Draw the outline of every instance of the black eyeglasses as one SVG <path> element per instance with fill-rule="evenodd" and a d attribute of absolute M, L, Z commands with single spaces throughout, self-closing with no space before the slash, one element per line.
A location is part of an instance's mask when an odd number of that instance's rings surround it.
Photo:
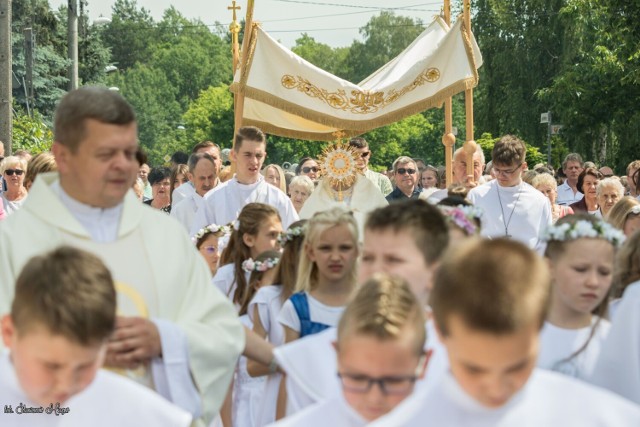
<path fill-rule="evenodd" d="M 369 392 L 374 384 L 378 385 L 384 395 L 394 395 L 405 394 L 412 391 L 414 385 L 418 378 L 417 376 L 395 377 L 384 377 L 376 378 L 363 375 L 354 375 L 337 373 L 345 390 L 356 393 L 365 393 Z"/>
<path fill-rule="evenodd" d="M 14 172 L 17 176 L 21 176 L 24 172 L 23 170 L 17 169 L 6 169 L 5 172 L 8 176 L 10 176 L 14 175 Z"/>
<path fill-rule="evenodd" d="M 319 169 L 317 168 L 319 167 L 303 167 L 302 170 L 303 173 L 308 173 L 312 171 L 315 173 L 317 173 Z"/>
<path fill-rule="evenodd" d="M 416 173 L 416 169 L 404 168 L 400 168 L 398 169 L 397 169 L 396 173 L 402 175 L 409 173 L 410 175 Z"/>
<path fill-rule="evenodd" d="M 363 158 L 367 158 L 371 153 L 372 152 L 369 151 L 361 153 L 361 157 Z"/>

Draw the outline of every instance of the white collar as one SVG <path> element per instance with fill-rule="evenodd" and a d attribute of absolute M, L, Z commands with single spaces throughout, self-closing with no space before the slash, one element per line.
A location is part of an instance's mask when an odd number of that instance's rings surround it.
<path fill-rule="evenodd" d="M 116 207 L 108 208 L 103 208 L 93 207 L 78 201 L 66 193 L 58 180 L 51 185 L 53 192 L 58 195 L 62 203 L 69 211 L 83 226 L 89 233 L 94 241 L 101 243 L 109 243 L 117 240 L 118 228 L 124 204 L 122 200 Z"/>

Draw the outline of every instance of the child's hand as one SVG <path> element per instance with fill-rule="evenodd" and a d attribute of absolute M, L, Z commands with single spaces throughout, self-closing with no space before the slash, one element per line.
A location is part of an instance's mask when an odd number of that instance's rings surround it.
<path fill-rule="evenodd" d="M 134 369 L 138 367 L 140 363 L 146 363 L 152 358 L 161 356 L 161 345 L 159 333 L 155 324 L 147 319 L 139 317 L 126 317 L 118 316 L 116 320 L 116 328 L 112 336 L 109 340 L 105 365 L 129 369 Z"/>

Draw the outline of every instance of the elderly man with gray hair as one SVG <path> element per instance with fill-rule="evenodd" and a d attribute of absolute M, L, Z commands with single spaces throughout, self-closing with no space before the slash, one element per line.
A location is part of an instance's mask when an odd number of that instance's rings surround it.
<path fill-rule="evenodd" d="M 417 185 L 418 181 L 418 172 L 416 163 L 412 158 L 405 156 L 401 156 L 393 162 L 393 171 L 396 188 L 385 198 L 389 203 L 410 198 L 418 198 L 421 192 Z"/>
<path fill-rule="evenodd" d="M 195 191 L 176 204 L 170 215 L 175 218 L 186 228 L 188 233 L 191 229 L 192 224 L 198 210 L 201 206 L 204 195 L 219 183 L 217 159 L 205 152 L 192 153 L 188 161 L 188 178 Z"/>

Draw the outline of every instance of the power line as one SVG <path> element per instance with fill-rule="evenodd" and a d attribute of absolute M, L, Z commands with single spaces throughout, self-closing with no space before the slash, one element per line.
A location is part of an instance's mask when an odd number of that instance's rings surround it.
<path fill-rule="evenodd" d="M 305 4 L 310 5 L 331 6 L 344 7 L 366 9 L 371 9 L 372 6 L 366 6 L 345 4 L 331 3 L 317 2 L 297 0 L 271 0 L 276 1 L 290 3 Z M 441 4 L 441 0 L 436 2 L 424 3 L 414 6 L 409 7 L 426 6 L 437 5 Z M 380 7 L 379 10 L 392 10 L 396 8 L 388 8 Z"/>
<path fill-rule="evenodd" d="M 331 14 L 310 16 L 293 18 L 276 19 L 270 20 L 266 20 L 258 21 L 263 23 L 282 22 L 301 20 L 321 18 L 329 17 L 344 16 L 384 11 L 406 10 L 409 11 L 420 11 L 436 13 L 440 11 L 437 9 L 413 9 L 411 8 L 424 5 L 428 5 L 428 3 L 425 3 L 416 5 L 396 7 L 390 8 L 371 8 L 368 10 L 353 12 Z"/>

